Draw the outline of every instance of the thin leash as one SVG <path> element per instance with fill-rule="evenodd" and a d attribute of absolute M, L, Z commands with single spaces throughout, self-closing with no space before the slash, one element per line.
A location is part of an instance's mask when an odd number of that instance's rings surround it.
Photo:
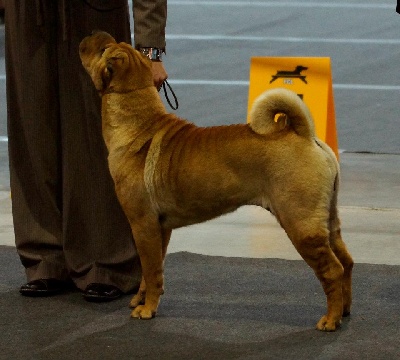
<path fill-rule="evenodd" d="M 161 84 L 163 85 L 157 90 L 160 91 L 162 86 L 164 94 L 167 101 L 169 105 L 173 110 L 177 110 L 179 106 L 178 100 L 176 95 L 167 80 L 166 80 Z M 172 94 L 175 105 L 173 105 L 169 98 L 167 90 L 167 86 L 168 88 L 168 89 L 171 93 Z"/>

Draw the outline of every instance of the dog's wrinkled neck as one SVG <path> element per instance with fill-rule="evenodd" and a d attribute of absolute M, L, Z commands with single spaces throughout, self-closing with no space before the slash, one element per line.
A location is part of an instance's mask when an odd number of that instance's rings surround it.
<path fill-rule="evenodd" d="M 130 88 L 121 90 L 117 89 L 116 89 L 112 86 L 110 87 L 109 87 L 104 90 L 100 90 L 99 92 L 100 96 L 103 96 L 109 94 L 127 94 L 153 87 L 154 86 L 148 86 L 140 88 Z"/>
<path fill-rule="evenodd" d="M 103 96 L 109 94 L 128 94 L 133 92 L 137 89 L 118 90 L 113 89 L 115 88 L 107 88 L 107 89 L 99 91 L 100 96 Z"/>
<path fill-rule="evenodd" d="M 156 119 L 167 113 L 166 109 L 155 87 L 151 86 L 140 89 L 131 90 L 123 92 L 112 90 L 102 95 L 102 115 L 104 130 L 106 130 L 105 137 L 114 136 L 115 131 L 123 129 L 131 131 L 135 131 L 143 126 L 148 127 L 155 122 Z"/>

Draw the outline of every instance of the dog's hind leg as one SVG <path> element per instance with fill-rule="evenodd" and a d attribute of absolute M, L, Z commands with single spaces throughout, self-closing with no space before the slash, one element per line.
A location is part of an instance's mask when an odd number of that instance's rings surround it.
<path fill-rule="evenodd" d="M 341 231 L 340 222 L 337 209 L 336 204 L 332 206 L 329 223 L 330 235 L 330 245 L 334 253 L 341 263 L 344 269 L 343 282 L 342 281 L 343 301 L 343 316 L 347 316 L 350 314 L 350 310 L 352 301 L 352 271 L 354 262 L 341 236 Z"/>
<path fill-rule="evenodd" d="M 283 222 L 282 226 L 284 227 L 296 249 L 309 266 L 313 269 L 316 275 L 320 281 L 327 299 L 327 314 L 322 317 L 315 327 L 319 330 L 326 331 L 334 331 L 340 325 L 343 311 L 343 303 L 342 282 L 344 270 L 342 265 L 332 250 L 329 244 L 329 231 L 327 227 L 327 222 L 320 220 L 315 220 L 307 219 L 299 222 L 293 223 L 288 227 Z"/>
<path fill-rule="evenodd" d="M 132 231 L 136 246 L 141 262 L 143 278 L 141 284 L 141 289 L 137 295 L 131 300 L 131 306 L 136 305 L 131 314 L 133 318 L 149 319 L 155 316 L 163 289 L 164 276 L 163 275 L 163 241 L 162 230 L 157 217 L 150 215 L 146 215 L 142 218 L 131 222 Z M 143 302 L 144 296 L 144 304 L 139 304 Z"/>

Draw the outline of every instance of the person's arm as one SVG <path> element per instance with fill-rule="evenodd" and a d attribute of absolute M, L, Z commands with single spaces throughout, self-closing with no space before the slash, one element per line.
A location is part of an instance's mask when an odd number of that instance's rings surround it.
<path fill-rule="evenodd" d="M 154 83 L 157 88 L 160 88 L 164 80 L 166 80 L 168 76 L 166 71 L 162 62 L 162 54 L 165 53 L 166 44 L 165 39 L 165 32 L 167 16 L 167 0 L 133 0 L 134 32 L 134 40 L 135 48 L 141 51 L 150 57 L 153 62 L 153 75 Z"/>

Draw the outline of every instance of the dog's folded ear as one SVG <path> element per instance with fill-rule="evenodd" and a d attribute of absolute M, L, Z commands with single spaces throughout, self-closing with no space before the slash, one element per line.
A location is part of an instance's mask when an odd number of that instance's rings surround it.
<path fill-rule="evenodd" d="M 89 74 L 91 77 L 97 91 L 102 92 L 106 89 L 110 81 L 110 76 L 109 72 L 108 72 L 104 62 L 100 61 L 97 64 L 93 65 L 89 72 Z"/>
<path fill-rule="evenodd" d="M 92 79 L 97 90 L 103 93 L 110 85 L 114 75 L 119 69 L 129 66 L 129 62 L 128 55 L 123 51 L 119 49 L 109 45 L 104 48 L 104 50 L 100 60 L 96 65 L 92 67 L 93 72 L 90 72 Z"/>

